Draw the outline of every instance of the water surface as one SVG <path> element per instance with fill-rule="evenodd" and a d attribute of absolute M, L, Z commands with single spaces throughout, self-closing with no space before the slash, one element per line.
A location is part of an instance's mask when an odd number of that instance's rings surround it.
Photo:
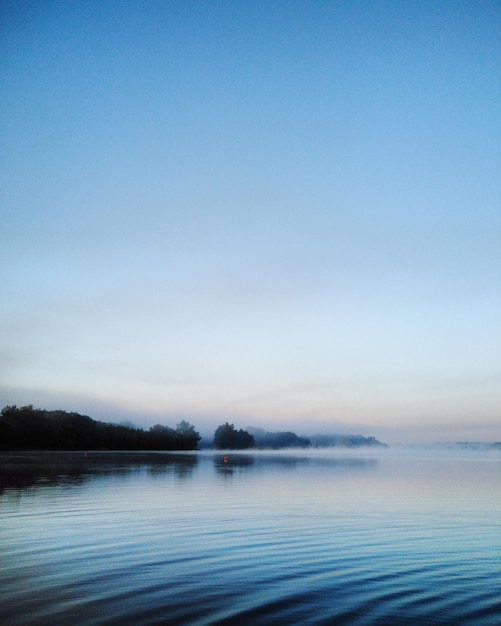
<path fill-rule="evenodd" d="M 3 454 L 0 458 L 0 623 L 12 626 L 48 625 L 247 624 L 501 624 L 501 457 L 498 451 L 447 450 L 420 453 L 403 449 L 357 454 L 347 452 L 223 454 L 215 453 L 71 453 Z"/>

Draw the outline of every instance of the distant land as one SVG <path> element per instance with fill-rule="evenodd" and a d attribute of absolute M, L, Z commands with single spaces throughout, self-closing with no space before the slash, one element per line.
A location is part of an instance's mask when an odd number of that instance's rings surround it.
<path fill-rule="evenodd" d="M 0 450 L 65 450 L 69 451 L 84 450 L 195 450 L 201 438 L 199 434 L 190 423 L 183 420 L 174 428 L 157 424 L 146 431 L 128 424 L 114 424 L 97 421 L 88 416 L 59 410 L 49 411 L 41 409 L 34 409 L 32 405 L 24 406 L 19 408 L 15 406 L 5 406 L 0 413 Z"/>
<path fill-rule="evenodd" d="M 200 448 L 221 448 L 226 447 L 216 438 L 203 440 L 193 425 L 183 420 L 174 428 L 158 424 L 147 430 L 136 427 L 129 422 L 118 424 L 98 421 L 80 413 L 35 408 L 31 405 L 21 407 L 13 406 L 4 406 L 0 414 L 0 450 L 129 450 L 194 450 Z M 321 448 L 332 447 L 355 448 L 364 446 L 377 447 L 387 447 L 375 438 L 355 435 L 321 434 L 305 437 L 290 431 L 268 431 L 261 428 L 249 427 L 245 430 L 236 430 L 232 424 L 227 423 L 217 428 L 215 435 L 222 432 L 234 437 L 233 445 L 227 447 L 235 449 L 251 449 Z"/>
<path fill-rule="evenodd" d="M 291 431 L 270 431 L 248 425 L 245 430 L 236 428 L 227 422 L 218 427 L 213 437 L 202 437 L 191 423 L 183 420 L 174 427 L 157 424 L 146 430 L 138 428 L 128 421 L 118 424 L 94 420 L 88 416 L 66 411 L 37 409 L 30 405 L 18 408 L 14 405 L 4 407 L 0 414 L 0 450 L 8 451 L 21 450 L 57 450 L 162 451 L 209 449 L 255 449 L 262 450 L 338 448 L 352 449 L 357 448 L 387 448 L 388 444 L 378 441 L 374 436 L 332 434 L 298 435 Z M 485 450 L 501 450 L 501 442 L 464 442 L 457 442 L 430 444 L 426 447 Z"/>
<path fill-rule="evenodd" d="M 501 450 L 501 442 L 456 442 L 453 444 L 437 444 L 443 446 L 451 446 L 458 448 L 477 450 L 485 450 L 496 449 Z"/>
<path fill-rule="evenodd" d="M 387 444 L 379 442 L 374 436 L 366 437 L 362 435 L 318 434 L 310 436 L 299 435 L 291 431 L 270 431 L 248 425 L 245 430 L 240 429 L 232 444 L 231 439 L 227 439 L 225 443 L 219 444 L 218 437 L 213 439 L 209 436 L 204 436 L 199 446 L 204 449 L 216 448 L 223 449 L 250 449 L 267 450 L 321 448 L 339 447 L 346 448 L 354 448 L 366 446 L 373 447 L 388 447 Z M 231 424 L 226 423 L 216 431 L 225 428 L 231 433 L 237 434 L 235 427 Z M 246 445 L 239 445 L 238 441 L 242 435 L 250 436 L 252 440 L 247 439 Z"/>
<path fill-rule="evenodd" d="M 281 448 L 306 448 L 310 447 L 317 448 L 335 447 L 354 448 L 363 446 L 382 447 L 387 447 L 387 444 L 379 442 L 374 436 L 367 437 L 360 435 L 318 434 L 310 436 L 299 436 L 290 431 L 269 431 L 259 428 L 247 427 L 247 431 L 254 437 L 256 447 L 276 449 Z"/>

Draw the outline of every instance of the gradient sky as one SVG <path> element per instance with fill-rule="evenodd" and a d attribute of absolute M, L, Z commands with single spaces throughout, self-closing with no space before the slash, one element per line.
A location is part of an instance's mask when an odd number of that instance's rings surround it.
<path fill-rule="evenodd" d="M 317 431 L 360 432 L 388 441 L 501 440 L 501 4 L 496 1 L 219 1 L 3 0 L 0 10 L 0 149 L 1 375 L 0 402 L 79 411 L 101 420 L 130 419 L 141 426 L 189 419 L 201 432 L 228 419 L 240 427 L 253 425 L 311 434 Z"/>

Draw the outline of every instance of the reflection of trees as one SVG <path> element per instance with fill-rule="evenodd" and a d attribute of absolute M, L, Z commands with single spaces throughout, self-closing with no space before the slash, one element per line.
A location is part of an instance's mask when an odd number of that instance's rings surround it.
<path fill-rule="evenodd" d="M 159 455 L 160 458 L 157 461 L 151 462 L 147 465 L 147 471 L 150 476 L 157 477 L 164 477 L 168 474 L 173 473 L 177 479 L 184 480 L 191 477 L 194 468 L 198 462 L 198 458 L 195 454 L 185 455 L 168 454 L 169 459 L 161 459 L 161 457 L 166 455 Z"/>
<path fill-rule="evenodd" d="M 18 452 L 0 453 L 0 495 L 6 490 L 21 490 L 29 488 L 39 489 L 45 486 L 73 486 L 106 476 L 125 477 L 133 473 L 144 472 L 153 479 L 165 477 L 169 475 L 181 480 L 190 479 L 200 457 L 195 453 L 157 452 L 85 452 L 81 451 L 65 452 Z M 342 457 L 318 457 L 306 454 L 302 455 L 274 453 L 240 454 L 236 452 L 226 454 L 218 453 L 210 457 L 217 475 L 229 477 L 248 472 L 291 471 L 303 468 L 318 467 L 341 473 L 350 473 L 354 471 L 367 471 L 375 468 L 378 461 L 372 458 Z"/>
<path fill-rule="evenodd" d="M 183 479 L 189 478 L 199 459 L 195 454 L 150 453 L 78 452 L 35 452 L 33 453 L 3 453 L 0 457 L 0 494 L 9 489 L 18 490 L 48 486 L 67 485 L 77 485 L 106 475 L 125 476 L 144 469 L 152 476 L 163 476 L 172 473 L 178 478 Z"/>
<path fill-rule="evenodd" d="M 212 459 L 215 472 L 218 477 L 226 479 L 237 478 L 243 474 L 266 474 L 270 472 L 285 473 L 293 473 L 297 471 L 298 475 L 304 471 L 309 472 L 334 473 L 340 476 L 348 476 L 353 473 L 373 471 L 379 463 L 375 458 L 318 456 L 314 454 L 303 454 L 266 452 L 250 453 L 229 452 L 225 454 L 213 454 Z"/>
<path fill-rule="evenodd" d="M 215 455 L 213 459 L 215 469 L 218 474 L 227 476 L 232 475 L 236 472 L 240 473 L 241 472 L 251 468 L 255 462 L 255 457 L 248 455 L 229 454 L 231 455 Z"/>
<path fill-rule="evenodd" d="M 323 467 L 326 471 L 333 470 L 340 472 L 375 469 L 378 460 L 372 458 L 342 457 L 317 457 L 313 455 L 275 454 L 271 453 L 251 455 L 245 454 L 231 453 L 227 455 L 216 454 L 213 459 L 215 469 L 218 474 L 229 475 L 247 470 L 264 471 L 271 469 L 284 470 L 293 470 L 303 467 Z"/>
<path fill-rule="evenodd" d="M 295 456 L 294 454 L 288 455 L 280 455 L 274 456 L 270 454 L 258 457 L 258 462 L 268 465 L 290 468 L 295 468 L 299 466 L 319 466 L 341 470 L 346 469 L 350 470 L 357 469 L 369 469 L 375 467 L 377 463 L 376 459 L 371 458 L 343 457 L 317 457 L 314 455 Z"/>

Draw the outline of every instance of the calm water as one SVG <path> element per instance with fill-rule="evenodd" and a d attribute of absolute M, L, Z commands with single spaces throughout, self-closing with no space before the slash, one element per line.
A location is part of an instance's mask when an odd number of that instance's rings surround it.
<path fill-rule="evenodd" d="M 501 453 L 494 451 L 444 451 L 434 454 L 392 449 L 358 456 L 343 452 L 291 456 L 283 453 L 245 455 L 204 453 L 186 454 L 46 454 L 14 459 L 9 455 L 0 456 L 0 623 L 8 625 L 181 624 L 469 624 L 473 626 L 501 624 Z"/>

